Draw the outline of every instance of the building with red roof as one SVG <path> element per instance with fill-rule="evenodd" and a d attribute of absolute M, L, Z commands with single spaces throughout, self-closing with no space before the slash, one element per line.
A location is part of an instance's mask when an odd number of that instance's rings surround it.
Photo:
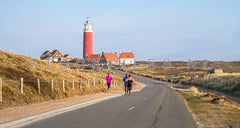
<path fill-rule="evenodd" d="M 54 50 L 53 50 L 50 57 L 48 58 L 54 62 L 58 62 L 60 58 L 63 58 L 64 57 L 60 51 L 56 49 Z"/>
<path fill-rule="evenodd" d="M 44 59 L 48 58 L 51 54 L 52 53 L 48 50 L 46 50 L 40 57 L 40 59 Z"/>
<path fill-rule="evenodd" d="M 65 53 L 64 58 L 69 61 L 73 59 L 70 54 L 66 54 Z"/>
<path fill-rule="evenodd" d="M 101 55 L 99 54 L 90 54 L 88 58 L 89 60 L 93 60 L 100 61 L 101 57 Z"/>
<path fill-rule="evenodd" d="M 64 58 L 68 60 L 72 60 L 72 58 L 69 54 L 65 54 L 63 57 L 63 54 L 58 50 L 56 49 L 51 52 L 48 50 L 43 53 L 40 57 L 40 59 L 45 60 L 54 61 L 52 62 L 57 62 L 61 59 Z"/>
<path fill-rule="evenodd" d="M 110 64 L 108 63 L 115 64 L 119 64 L 119 58 L 117 54 L 118 53 L 104 53 L 103 51 L 100 62 L 101 63 Z"/>
<path fill-rule="evenodd" d="M 120 59 L 120 63 L 123 64 L 123 63 L 126 64 L 134 64 L 135 63 L 135 59 L 134 54 L 133 52 L 120 52 L 119 57 Z"/>

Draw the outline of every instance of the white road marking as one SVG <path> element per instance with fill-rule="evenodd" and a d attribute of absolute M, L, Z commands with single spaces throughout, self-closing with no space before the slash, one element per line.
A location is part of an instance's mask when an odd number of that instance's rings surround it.
<path fill-rule="evenodd" d="M 128 109 L 130 111 L 136 107 L 134 106 L 132 106 L 132 107 Z"/>
<path fill-rule="evenodd" d="M 49 111 L 34 115 L 22 118 L 16 120 L 3 123 L 0 124 L 0 128 L 15 128 L 22 127 L 35 122 L 39 120 L 44 119 L 51 117 L 67 112 L 75 110 L 80 108 L 87 107 L 87 106 L 95 104 L 100 102 L 103 101 L 117 97 L 121 96 L 125 93 L 120 93 L 115 95 L 109 96 L 108 96 L 96 99 L 81 103 L 66 107 L 50 111 Z M 141 88 L 137 90 L 133 90 L 133 92 L 137 92 L 142 90 L 145 86 L 145 85 L 141 87 Z M 135 108 L 134 106 L 130 108 L 128 109 L 131 110 Z"/>

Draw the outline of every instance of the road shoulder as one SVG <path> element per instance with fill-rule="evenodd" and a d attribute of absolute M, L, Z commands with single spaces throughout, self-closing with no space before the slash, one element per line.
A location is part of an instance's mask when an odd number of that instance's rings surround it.
<path fill-rule="evenodd" d="M 54 110 L 59 109 L 65 107 L 71 106 L 77 104 L 86 102 L 100 98 L 111 96 L 123 93 L 123 90 L 118 90 L 120 91 L 113 91 L 109 93 L 100 93 L 89 95 L 84 95 L 67 98 L 57 100 L 53 100 L 40 103 L 33 104 L 22 106 L 13 107 L 2 109 L 0 111 L 0 123 L 8 122 L 11 121 L 26 117 Z M 134 87 L 133 85 L 133 90 L 138 90 L 145 86 L 144 84 L 139 82 L 134 82 L 136 83 Z"/>

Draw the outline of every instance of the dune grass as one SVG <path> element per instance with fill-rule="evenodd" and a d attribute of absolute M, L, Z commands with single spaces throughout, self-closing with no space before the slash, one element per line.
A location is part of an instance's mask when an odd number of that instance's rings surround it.
<path fill-rule="evenodd" d="M 189 83 L 187 84 L 192 84 L 194 85 L 202 88 L 205 89 L 213 90 L 225 93 L 231 95 L 231 96 L 240 97 L 240 75 L 239 73 L 236 73 L 232 74 L 228 74 L 214 75 L 210 75 L 210 77 L 206 79 L 193 80 Z"/>
<path fill-rule="evenodd" d="M 183 90 L 178 90 L 183 97 L 184 97 L 185 101 L 191 112 L 195 121 L 196 121 L 199 127 L 210 128 L 216 128 L 214 127 L 220 128 L 231 127 L 236 128 L 240 127 L 240 106 L 237 104 L 230 101 L 224 97 L 217 96 L 213 94 L 209 93 L 202 93 L 198 91 L 196 87 L 191 87 L 191 89 Z"/>
<path fill-rule="evenodd" d="M 187 68 L 187 62 L 183 62 L 179 61 L 180 62 L 172 62 L 172 67 L 168 70 L 164 70 L 162 66 L 163 66 L 163 64 L 159 62 L 160 63 L 156 62 L 155 65 L 150 66 L 151 69 L 147 69 L 147 64 L 143 64 L 141 63 L 136 65 L 137 69 L 133 70 L 133 68 L 129 66 L 126 69 L 135 73 L 139 74 L 146 75 L 157 78 L 166 79 L 177 79 L 183 82 L 182 83 L 182 84 L 187 85 L 194 85 L 199 87 L 203 89 L 207 89 L 220 92 L 236 97 L 240 97 L 240 73 L 238 73 L 240 68 L 239 63 L 240 62 L 228 62 L 216 61 L 212 62 L 211 67 L 214 68 L 220 68 L 224 69 L 224 71 L 229 73 L 217 74 L 208 74 L 208 71 L 204 70 L 203 69 L 203 62 L 199 62 L 195 71 L 191 67 L 189 71 Z M 197 73 L 199 75 L 198 79 L 194 78 Z"/>
<path fill-rule="evenodd" d="M 34 67 L 34 65 L 30 63 L 30 59 L 32 59 L 32 57 L 22 55 L 18 55 L 11 53 L 0 51 L 0 76 L 3 80 L 3 102 L 0 103 L 0 108 L 4 108 L 12 106 L 16 106 L 38 102 L 63 98 L 70 97 L 78 95 L 92 94 L 94 93 L 105 92 L 107 91 L 106 86 L 106 82 L 105 77 L 109 71 L 99 70 L 84 69 L 80 70 L 69 68 L 65 70 L 61 70 L 58 63 L 51 63 L 50 61 L 49 69 L 47 69 L 47 62 L 39 59 L 35 62 L 37 66 L 35 70 L 32 70 L 28 67 Z M 122 77 L 117 74 L 113 72 L 110 72 L 113 78 L 118 84 L 122 83 Z M 24 78 L 24 93 L 20 93 L 20 78 Z M 37 79 L 40 79 L 41 90 L 40 94 L 38 94 Z M 120 90 L 123 88 L 119 86 L 112 86 L 112 90 Z M 62 80 L 66 81 L 65 82 L 66 91 L 63 92 L 62 84 Z M 53 80 L 54 89 L 55 90 L 51 91 L 50 86 L 51 85 L 50 81 Z M 72 89 L 72 81 L 74 80 L 75 89 Z M 93 87 L 93 80 L 95 80 L 95 87 Z M 80 80 L 82 84 L 82 90 L 80 87 Z M 104 81 L 104 85 L 102 85 L 102 80 Z M 87 81 L 89 81 L 89 87 Z M 64 62 L 62 65 L 65 66 Z M 75 65 L 74 63 L 70 65 Z"/>

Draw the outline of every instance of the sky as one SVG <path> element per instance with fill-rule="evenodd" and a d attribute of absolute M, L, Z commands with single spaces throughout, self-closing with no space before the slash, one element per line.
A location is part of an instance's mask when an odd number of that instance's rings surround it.
<path fill-rule="evenodd" d="M 186 61 L 191 60 L 206 60 L 240 61 L 240 1 L 236 0 L 116 0 L 49 0 L 0 0 L 0 50 L 7 51 L 39 58 L 40 55 L 46 50 L 52 50 L 57 49 L 64 54 L 69 54 L 76 58 L 82 58 L 83 53 L 83 29 L 86 17 L 90 17 L 93 27 L 93 53 L 112 52 L 134 52 L 137 60 L 146 60 L 150 58 L 161 61 L 165 59 Z"/>

